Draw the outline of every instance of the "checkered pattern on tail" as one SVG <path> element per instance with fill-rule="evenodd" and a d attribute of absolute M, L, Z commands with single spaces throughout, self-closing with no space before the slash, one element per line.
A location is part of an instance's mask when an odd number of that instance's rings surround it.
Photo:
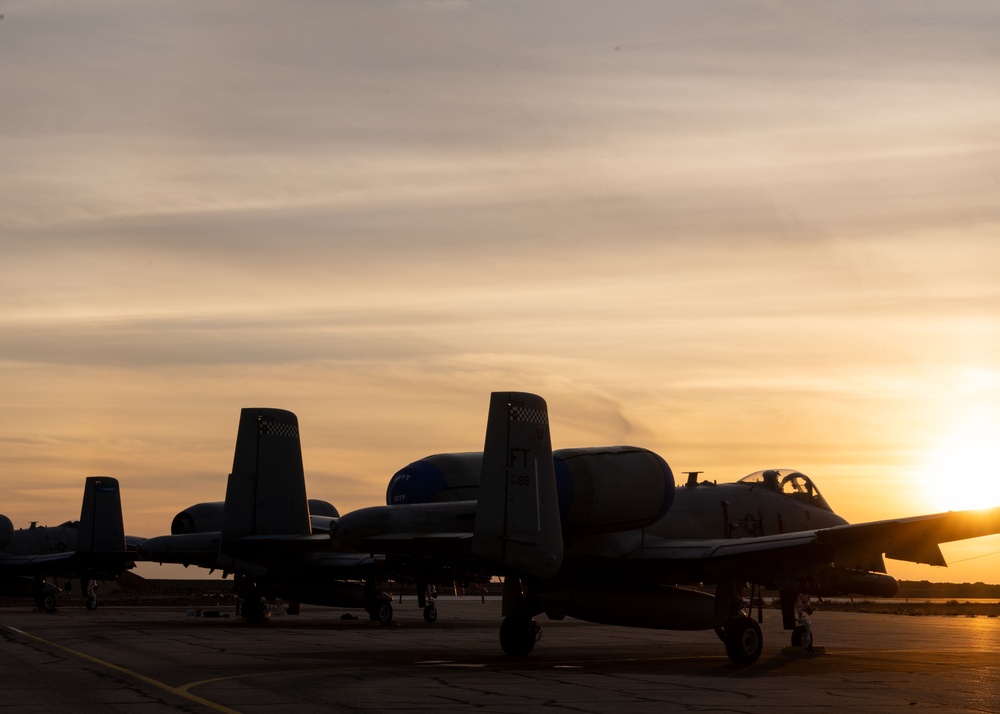
<path fill-rule="evenodd" d="M 543 409 L 531 408 L 515 404 L 510 406 L 510 421 L 517 421 L 526 422 L 539 425 L 548 425 L 547 411 Z"/>
<path fill-rule="evenodd" d="M 261 419 L 259 422 L 259 433 L 276 436 L 299 438 L 298 425 L 293 423 L 283 423 L 268 419 Z"/>

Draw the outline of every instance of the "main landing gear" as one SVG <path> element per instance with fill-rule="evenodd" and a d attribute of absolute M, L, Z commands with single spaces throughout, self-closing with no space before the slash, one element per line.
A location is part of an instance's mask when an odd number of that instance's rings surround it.
<path fill-rule="evenodd" d="M 763 638 L 760 626 L 753 618 L 746 616 L 740 616 L 730 620 L 722 627 L 716 628 L 716 632 L 725 645 L 727 655 L 733 663 L 743 665 L 752 664 L 758 660 L 762 651 L 763 643 Z"/>
<path fill-rule="evenodd" d="M 727 598 L 730 604 L 729 617 L 723 625 L 715 628 L 716 634 L 724 644 L 727 655 L 734 664 L 747 665 L 755 663 L 761 655 L 763 646 L 763 635 L 757 620 L 762 621 L 763 605 L 756 585 L 749 585 L 749 599 L 745 602 L 744 594 L 747 583 L 733 582 L 719 582 L 715 595 L 717 604 L 720 598 Z M 754 619 L 751 615 L 755 601 L 758 606 L 758 620 Z"/>
<path fill-rule="evenodd" d="M 54 593 L 47 592 L 36 599 L 36 604 L 38 607 L 46 612 L 51 613 L 56 610 L 56 598 Z"/>
<path fill-rule="evenodd" d="M 39 576 L 33 579 L 32 590 L 32 596 L 38 608 L 50 613 L 55 612 L 57 605 L 57 595 L 60 591 L 58 581 L 51 582 L 43 577 Z M 85 607 L 89 611 L 97 610 L 98 602 L 96 591 L 96 581 L 89 577 L 85 576 L 80 579 L 81 594 L 83 595 Z M 66 580 L 63 584 L 64 592 L 70 594 L 73 588 L 72 580 Z"/>
<path fill-rule="evenodd" d="M 392 622 L 393 614 L 393 610 L 391 601 L 384 600 L 380 600 L 376 603 L 366 608 L 370 618 L 373 622 L 377 622 L 382 625 L 387 625 Z"/>
<path fill-rule="evenodd" d="M 261 624 L 270 620 L 270 610 L 259 587 L 255 583 L 245 579 L 239 588 L 237 604 L 237 615 L 252 624 Z"/>
<path fill-rule="evenodd" d="M 500 643 L 505 654 L 514 657 L 522 657 L 527 655 L 532 651 L 535 644 L 541 637 L 541 628 L 534 619 L 528 616 L 518 614 L 505 617 L 501 625 L 499 635 Z"/>
<path fill-rule="evenodd" d="M 542 611 L 535 599 L 529 596 L 523 583 L 516 578 L 508 577 L 504 581 L 503 601 L 502 610 L 504 616 L 499 633 L 501 647 L 507 656 L 520 657 L 528 655 L 541 637 L 542 629 L 532 617 Z"/>
<path fill-rule="evenodd" d="M 369 615 L 371 621 L 376 622 L 382 625 L 387 625 L 393 622 L 393 616 L 392 597 L 381 591 L 381 583 L 374 579 L 365 580 L 364 589 L 364 608 Z"/>
<path fill-rule="evenodd" d="M 40 576 L 36 576 L 33 581 L 32 590 L 32 596 L 38 608 L 52 614 L 56 608 L 56 589 L 53 585 Z"/>

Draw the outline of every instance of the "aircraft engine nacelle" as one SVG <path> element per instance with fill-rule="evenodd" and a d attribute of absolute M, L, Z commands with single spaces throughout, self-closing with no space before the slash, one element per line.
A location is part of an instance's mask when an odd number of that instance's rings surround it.
<path fill-rule="evenodd" d="M 328 533 L 332 525 L 339 519 L 340 515 L 337 509 L 330 503 L 322 500 L 314 499 L 308 499 L 308 504 L 310 515 L 310 523 L 313 533 Z"/>
<path fill-rule="evenodd" d="M 0 515 L 0 550 L 4 549 L 13 541 L 13 525 L 10 519 L 4 515 Z"/>
<path fill-rule="evenodd" d="M 224 501 L 195 504 L 178 513 L 171 522 L 171 535 L 184 535 L 196 533 L 203 533 L 221 530 L 223 521 Z"/>
<path fill-rule="evenodd" d="M 408 465 L 392 476 L 387 489 L 386 504 L 393 505 L 469 501 L 477 499 L 482 463 L 482 452 L 433 454 Z"/>
<path fill-rule="evenodd" d="M 224 511 L 224 501 L 199 503 L 185 509 L 175 516 L 171 524 L 171 535 L 179 535 L 214 532 L 222 530 Z M 314 530 L 328 531 L 331 520 L 340 516 L 337 510 L 331 503 L 318 499 L 309 499 L 308 504 Z"/>
<path fill-rule="evenodd" d="M 583 532 L 612 532 L 643 527 L 656 521 L 669 510 L 674 498 L 674 481 L 672 472 L 664 460 L 655 453 L 638 447 L 613 446 L 555 450 L 553 454 L 556 482 L 563 528 Z M 392 476 L 387 491 L 386 504 L 393 505 L 476 500 L 482 466 L 482 452 L 433 455 L 410 464 Z"/>
<path fill-rule="evenodd" d="M 666 462 L 655 453 L 638 447 L 617 446 L 571 449 L 563 449 L 553 452 L 556 480 L 559 486 L 560 508 L 564 529 L 586 532 L 614 532 L 645 527 L 657 521 L 665 515 L 673 503 L 675 486 L 672 473 Z"/>
<path fill-rule="evenodd" d="M 326 501 L 317 499 L 308 499 L 308 506 L 311 517 L 334 518 L 339 518 L 339 511 L 330 503 Z"/>
<path fill-rule="evenodd" d="M 700 591 L 671 586 L 641 586 L 626 588 L 596 586 L 589 584 L 583 587 L 575 587 L 544 592 L 540 598 L 546 613 L 551 619 L 561 619 L 566 616 L 590 622 L 610 625 L 672 630 L 709 630 L 718 624 L 714 596 Z"/>

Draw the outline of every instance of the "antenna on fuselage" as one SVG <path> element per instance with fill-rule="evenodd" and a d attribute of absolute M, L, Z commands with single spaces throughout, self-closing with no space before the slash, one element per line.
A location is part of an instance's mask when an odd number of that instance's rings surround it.
<path fill-rule="evenodd" d="M 689 471 L 685 472 L 687 476 L 686 487 L 694 487 L 698 485 L 698 476 L 704 471 Z"/>

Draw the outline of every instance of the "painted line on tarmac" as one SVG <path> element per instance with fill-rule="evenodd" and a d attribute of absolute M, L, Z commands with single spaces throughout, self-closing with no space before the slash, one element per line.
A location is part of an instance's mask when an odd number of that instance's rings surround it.
<path fill-rule="evenodd" d="M 323 672 L 330 672 L 330 667 L 314 667 L 310 668 L 285 669 L 257 672 L 252 672 L 213 678 L 191 682 L 180 686 L 177 690 L 186 692 L 193 688 L 225 681 L 232 681 L 242 679 L 252 679 L 271 676 L 294 675 L 298 675 L 306 673 Z"/>
<path fill-rule="evenodd" d="M 30 639 L 123 674 L 187 700 L 197 703 L 224 714 L 241 714 L 237 711 L 190 693 L 183 688 L 178 688 L 134 671 L 99 658 L 7 625 L 0 624 L 0 628 Z"/>

